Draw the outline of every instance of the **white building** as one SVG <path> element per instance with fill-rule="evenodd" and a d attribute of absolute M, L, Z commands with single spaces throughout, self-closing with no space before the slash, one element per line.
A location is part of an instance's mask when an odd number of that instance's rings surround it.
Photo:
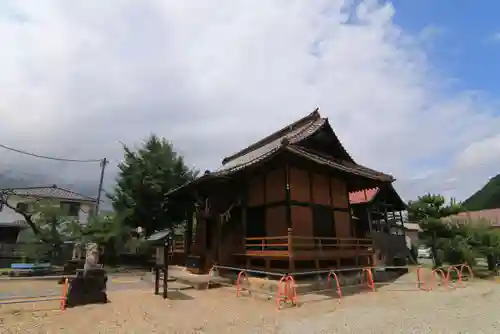
<path fill-rule="evenodd" d="M 97 203 L 96 199 L 65 189 L 54 186 L 2 189 L 0 191 L 9 205 L 0 205 L 0 230 L 5 236 L 9 235 L 8 239 L 11 243 L 13 238 L 17 239 L 17 236 L 20 230 L 27 227 L 27 225 L 22 215 L 7 206 L 9 206 L 29 212 L 38 201 L 44 200 L 48 200 L 60 206 L 67 216 L 74 218 L 82 223 L 86 223 L 91 215 L 95 212 Z M 5 238 L 0 237 L 0 242 Z"/>

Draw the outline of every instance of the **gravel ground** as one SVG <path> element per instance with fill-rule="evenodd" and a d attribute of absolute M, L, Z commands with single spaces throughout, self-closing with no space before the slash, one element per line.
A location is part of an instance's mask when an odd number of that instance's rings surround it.
<path fill-rule="evenodd" d="M 432 292 L 414 291 L 392 291 L 395 286 L 387 286 L 374 293 L 362 293 L 343 298 L 339 304 L 336 300 L 324 297 L 310 298 L 300 307 L 277 311 L 273 300 L 244 297 L 236 298 L 232 289 L 217 289 L 206 291 L 186 291 L 171 293 L 171 300 L 164 300 L 141 287 L 109 291 L 111 303 L 104 305 L 95 305 L 59 311 L 57 302 L 0 306 L 0 333 L 70 333 L 74 334 L 99 333 L 299 333 L 489 333 L 500 333 L 500 321 L 497 310 L 500 297 L 500 285 L 492 282 L 477 281 L 468 283 L 468 287 L 449 290 L 439 288 Z M 26 282 L 9 283 L 11 291 L 32 288 L 34 284 L 49 284 L 49 282 L 31 282 L 29 287 Z M 7 286 L 2 283 L 0 291 Z"/>

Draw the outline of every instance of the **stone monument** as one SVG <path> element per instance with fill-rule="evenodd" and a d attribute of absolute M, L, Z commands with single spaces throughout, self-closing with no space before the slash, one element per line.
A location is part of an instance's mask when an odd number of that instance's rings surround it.
<path fill-rule="evenodd" d="M 98 268 L 99 254 L 99 248 L 97 244 L 92 242 L 91 242 L 86 245 L 86 252 L 85 259 L 84 272 L 86 273 L 88 270 Z"/>
<path fill-rule="evenodd" d="M 107 278 L 106 271 L 98 264 L 99 256 L 99 246 L 95 243 L 88 243 L 86 246 L 86 251 L 84 269 L 76 269 L 77 276 L 70 281 L 66 304 L 67 307 L 70 307 L 94 303 L 107 303 L 108 301 L 106 292 Z"/>

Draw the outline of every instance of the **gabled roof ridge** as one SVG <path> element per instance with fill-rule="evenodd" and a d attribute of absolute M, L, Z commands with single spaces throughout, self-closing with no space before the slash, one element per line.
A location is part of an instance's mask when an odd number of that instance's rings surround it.
<path fill-rule="evenodd" d="M 66 191 L 75 195 L 82 196 L 83 198 L 87 198 L 92 201 L 96 201 L 98 200 L 94 198 L 71 190 L 65 189 L 67 188 L 55 187 L 57 188 L 61 190 L 62 190 Z"/>
<path fill-rule="evenodd" d="M 27 190 L 48 189 L 56 189 L 64 191 L 74 195 L 80 196 L 81 197 L 85 200 L 87 200 L 95 202 L 97 201 L 95 198 L 88 196 L 82 194 L 65 188 L 62 188 L 54 184 L 53 185 L 45 186 L 41 186 L 21 187 L 17 187 L 1 188 L 0 190 L 9 190 L 13 191 L 20 190 Z M 31 195 L 35 197 L 38 195 Z"/>
<path fill-rule="evenodd" d="M 227 157 L 222 160 L 222 166 L 230 161 L 242 156 L 259 148 L 279 138 L 284 136 L 285 134 L 302 125 L 305 123 L 314 121 L 320 119 L 319 108 L 316 108 L 313 112 L 302 118 L 265 137 L 243 149 Z"/>
<path fill-rule="evenodd" d="M 54 185 L 49 185 L 51 186 L 35 186 L 17 187 L 12 187 L 0 188 L 0 190 L 18 190 L 35 189 L 52 188 L 54 188 Z M 57 185 L 56 188 L 58 188 Z"/>

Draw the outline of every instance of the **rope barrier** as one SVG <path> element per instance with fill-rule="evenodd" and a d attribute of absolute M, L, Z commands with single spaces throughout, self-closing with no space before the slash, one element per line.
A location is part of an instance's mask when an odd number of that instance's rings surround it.
<path fill-rule="evenodd" d="M 236 296 L 240 297 L 243 291 L 247 291 L 250 295 L 254 292 L 265 295 L 274 295 L 277 309 L 281 309 L 284 305 L 299 306 L 299 300 L 295 278 L 302 276 L 327 274 L 326 289 L 312 290 L 300 294 L 313 294 L 323 292 L 330 292 L 334 289 L 338 297 L 338 303 L 343 296 L 343 290 L 352 287 L 358 287 L 367 288 L 375 293 L 377 284 L 416 284 L 417 290 L 427 291 L 426 292 L 434 290 L 437 286 L 443 286 L 448 289 L 455 287 L 450 284 L 453 272 L 457 273 L 457 281 L 460 286 L 465 286 L 463 279 L 465 270 L 467 270 L 470 278 L 474 278 L 472 270 L 467 264 L 462 264 L 431 270 L 419 266 L 416 271 L 416 281 L 387 282 L 385 281 L 375 282 L 374 274 L 373 270 L 398 269 L 408 269 L 408 267 L 379 267 L 345 268 L 332 270 L 303 272 L 289 274 L 273 273 L 257 270 L 214 265 L 209 271 L 209 275 L 208 288 L 211 283 L 215 283 L 213 280 L 219 269 L 238 271 L 236 281 L 232 280 L 231 284 L 217 281 L 217 284 L 234 287 L 234 282 L 236 286 Z M 280 277 L 276 292 L 270 292 L 253 289 L 250 283 L 250 274 L 254 273 Z M 347 272 L 357 272 L 360 276 L 357 284 L 342 284 L 340 274 Z M 430 277 L 426 280 L 426 270 L 430 271 Z M 248 285 L 246 287 L 244 281 L 248 281 Z M 336 283 L 333 287 L 333 279 Z M 348 278 L 351 276 L 344 276 Z"/>

